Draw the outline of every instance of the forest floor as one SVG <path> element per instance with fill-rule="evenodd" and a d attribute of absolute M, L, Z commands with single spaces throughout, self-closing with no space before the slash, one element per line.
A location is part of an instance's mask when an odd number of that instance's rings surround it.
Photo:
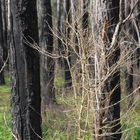
<path fill-rule="evenodd" d="M 76 128 L 75 126 L 76 114 L 69 112 L 73 107 L 74 103 L 74 99 L 72 98 L 71 93 L 70 94 L 64 95 L 57 95 L 57 100 L 59 104 L 59 108 L 57 105 L 55 108 L 50 108 L 48 109 L 46 114 L 44 114 L 42 121 L 43 136 L 43 140 L 76 140 L 74 133 L 76 133 Z M 128 110 L 126 106 L 127 102 L 125 99 L 121 104 L 121 108 L 122 108 L 121 112 L 122 122 L 122 131 L 124 131 L 123 135 L 122 140 L 140 140 L 140 100 L 138 100 L 134 109 L 130 111 Z M 10 97 L 10 78 L 6 77 L 6 84 L 2 86 L 0 86 L 0 140 L 12 140 L 11 121 Z M 91 135 L 87 135 L 84 140 L 91 140 L 92 136 Z M 60 84 L 61 79 L 58 79 L 58 83 Z"/>
<path fill-rule="evenodd" d="M 2 86 L 0 86 L 0 140 L 12 140 L 11 135 L 12 137 L 11 126 L 11 120 L 10 105 L 10 78 L 6 77 L 5 80 L 6 78 L 6 84 Z"/>

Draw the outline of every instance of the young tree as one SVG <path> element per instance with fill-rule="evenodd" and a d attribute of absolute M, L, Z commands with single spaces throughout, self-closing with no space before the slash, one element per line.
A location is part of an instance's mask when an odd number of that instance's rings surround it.
<path fill-rule="evenodd" d="M 30 42 L 31 45 L 35 45 L 34 42 L 38 43 L 38 32 L 37 19 L 36 0 L 12 0 L 11 3 L 12 20 L 11 33 L 11 42 L 10 51 L 12 67 L 12 110 L 13 124 L 13 139 L 32 140 L 40 140 L 41 138 L 41 113 L 40 104 L 41 100 L 40 95 L 40 73 L 39 56 L 38 52 L 31 48 L 32 47 L 26 44 Z"/>

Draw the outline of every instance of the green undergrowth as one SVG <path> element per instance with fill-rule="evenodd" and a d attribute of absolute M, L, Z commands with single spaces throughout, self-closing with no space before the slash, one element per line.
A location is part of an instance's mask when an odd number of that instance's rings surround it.
<path fill-rule="evenodd" d="M 3 93 L 10 93 L 11 88 L 10 87 L 11 80 L 10 79 L 7 75 L 5 78 L 5 82 L 7 82 L 5 84 L 0 86 L 0 94 Z"/>
<path fill-rule="evenodd" d="M 77 112 L 73 109 L 75 108 L 76 109 L 77 108 L 76 104 L 79 104 L 80 100 L 80 98 L 76 101 L 73 96 L 70 95 L 73 93 L 69 93 L 67 92 L 65 93 L 56 95 L 58 104 L 57 108 L 56 106 L 52 109 L 53 108 L 49 108 L 46 112 L 46 113 L 43 117 L 43 139 L 46 140 L 90 140 L 94 139 L 93 138 L 92 132 L 93 126 L 88 125 L 86 134 L 84 131 L 84 136 L 80 139 L 77 138 L 77 117 L 78 119 Z M 122 135 L 122 139 L 120 140 L 140 140 L 140 100 L 138 100 L 134 108 L 132 108 L 129 112 L 129 109 L 127 107 L 127 101 L 123 101 L 123 102 L 121 105 L 121 116 L 122 118 L 121 123 L 122 127 L 121 129 L 123 133 Z M 92 122 L 91 114 L 89 114 L 89 122 Z M 81 121 L 84 125 L 85 114 Z"/>
<path fill-rule="evenodd" d="M 71 95 L 72 94 L 67 92 L 67 94 L 58 94 L 56 95 L 57 101 L 58 104 L 52 107 L 47 109 L 45 114 L 43 116 L 43 140 L 79 140 L 80 138 L 78 138 L 78 113 L 75 105 L 81 101 L 79 99 L 75 100 Z M 93 137 L 90 132 L 91 132 L 90 130 L 91 126 L 86 126 L 90 128 L 89 129 L 87 128 L 88 131 L 82 132 L 81 135 L 81 140 L 92 140 Z M 81 127 L 83 122 L 83 128 L 86 120 L 83 120 L 85 119 L 81 120 Z"/>
<path fill-rule="evenodd" d="M 10 113 L 4 110 L 2 111 L 1 109 L 0 114 L 0 140 L 12 140 L 11 125 L 11 118 Z"/>
<path fill-rule="evenodd" d="M 55 79 L 55 84 L 56 90 L 59 89 L 57 95 L 56 94 L 57 102 L 58 104 L 53 105 L 55 106 L 50 106 L 46 111 L 46 113 L 42 115 L 42 126 L 43 140 L 92 140 L 93 138 L 92 134 L 93 130 L 92 131 L 93 127 L 90 123 L 87 125 L 86 132 L 82 131 L 82 139 L 78 138 L 77 139 L 78 128 L 78 124 L 77 119 L 78 121 L 77 111 L 78 105 L 80 108 L 80 102 L 81 102 L 80 98 L 75 99 L 72 92 L 68 91 L 62 90 L 64 86 L 64 82 L 63 78 L 59 77 Z M 122 112 L 121 113 L 122 119 L 121 124 L 122 122 L 122 132 L 123 130 L 122 140 L 140 140 L 140 100 L 137 101 L 135 108 L 130 111 L 128 111 L 127 106 L 127 102 L 125 99 L 121 104 L 121 108 Z M 2 86 L 0 86 L 0 140 L 12 140 L 11 128 L 11 124 L 10 101 L 10 78 L 6 76 L 6 84 Z M 93 117 L 92 119 L 93 114 L 89 114 L 88 118 L 85 119 L 85 114 L 83 114 L 81 121 L 81 126 L 85 124 L 85 121 L 92 122 Z M 126 117 L 123 115 L 127 113 Z M 121 97 L 124 98 L 124 95 Z"/>
<path fill-rule="evenodd" d="M 6 83 L 7 84 L 0 86 L 0 140 L 12 140 L 11 125 L 11 120 L 10 105 L 10 79 L 7 75 L 5 79 Z"/>
<path fill-rule="evenodd" d="M 127 103 L 127 101 L 126 94 L 122 94 L 122 99 L 123 99 L 121 103 L 121 117 L 122 129 L 121 129 L 123 133 L 122 138 L 122 140 L 140 140 L 140 97 L 138 96 L 136 96 L 134 100 L 135 102 L 135 104 L 130 108 L 128 108 Z"/>

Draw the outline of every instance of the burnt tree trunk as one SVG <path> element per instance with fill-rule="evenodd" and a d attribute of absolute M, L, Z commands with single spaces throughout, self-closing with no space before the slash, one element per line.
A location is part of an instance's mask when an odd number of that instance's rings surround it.
<path fill-rule="evenodd" d="M 96 127 L 95 128 L 95 139 L 98 140 L 120 140 L 121 138 L 121 134 L 120 113 L 120 103 L 119 103 L 121 95 L 120 84 L 120 72 L 119 68 L 116 68 L 110 76 L 105 81 L 102 87 L 102 96 L 98 95 L 100 109 L 97 113 L 97 115 L 95 119 L 94 117 Z M 119 21 L 119 0 L 114 1 L 114 0 L 107 1 L 107 0 L 101 1 L 103 0 L 95 0 L 94 5 L 94 13 L 95 11 L 94 15 L 96 26 L 95 24 L 97 34 L 97 28 L 98 30 L 97 38 L 102 38 L 104 45 L 106 57 L 110 53 L 111 49 L 109 52 L 108 49 L 112 41 L 112 39 L 115 29 L 116 25 Z M 112 66 L 118 62 L 120 55 L 120 49 L 118 45 L 118 43 L 116 43 L 112 50 L 113 50 L 111 54 L 107 57 L 106 58 L 106 63 L 105 70 L 107 66 L 110 70 Z M 103 32 L 103 34 L 100 33 Z"/>
<path fill-rule="evenodd" d="M 65 88 L 68 88 L 72 86 L 72 82 L 70 68 L 71 62 L 70 51 L 70 47 L 68 41 L 69 43 L 70 37 L 70 29 L 69 25 L 71 24 L 71 1 L 69 0 L 62 0 L 64 1 L 58 0 L 57 3 L 57 24 L 58 36 L 61 38 L 58 38 L 58 49 L 60 56 L 64 56 L 60 58 L 59 57 L 59 62 L 62 69 L 64 69 Z M 60 40 L 63 39 L 64 43 Z M 63 35 L 65 35 L 64 39 L 63 36 Z M 62 21 L 64 20 L 65 22 Z"/>
<path fill-rule="evenodd" d="M 133 20 L 129 21 L 129 23 L 131 22 L 132 25 L 129 28 L 129 29 L 131 32 L 129 33 L 131 37 L 130 36 L 129 42 L 131 38 L 132 41 L 133 39 L 132 43 L 133 41 L 133 49 L 136 49 L 135 53 L 133 55 L 133 89 L 137 89 L 140 85 L 140 76 L 139 78 L 140 72 L 140 49 L 138 44 L 140 43 L 140 22 L 139 24 L 140 16 L 140 12 L 139 14 L 140 8 L 140 2 L 139 0 L 132 15 L 132 19 Z M 133 103 L 133 99 L 136 97 L 137 98 L 138 93 L 139 95 L 140 90 L 138 90 L 138 91 L 130 95 L 133 95 L 128 97 L 131 97 L 129 98 L 128 99 L 130 103 L 130 108 Z M 131 0 L 130 5 L 130 7 L 132 10 L 136 2 L 135 0 Z M 137 50 L 136 48 L 137 46 Z"/>
<path fill-rule="evenodd" d="M 126 81 L 125 79 L 126 83 L 125 87 L 126 91 L 126 95 L 128 96 L 128 108 L 131 108 L 133 103 L 133 93 L 130 97 L 130 95 L 133 91 L 133 64 L 134 54 L 132 54 L 131 55 L 132 52 L 133 50 L 136 46 L 133 44 L 128 44 L 130 43 L 126 44 L 127 46 L 126 45 L 124 49 L 126 49 L 126 53 L 130 53 L 131 54 L 130 56 L 129 57 L 126 61 L 126 68 L 125 75 Z M 130 35 L 127 37 L 126 35 L 125 41 L 126 39 L 129 43 L 130 39 L 132 43 L 135 40 L 134 35 L 135 34 L 136 36 L 136 32 L 133 25 L 133 21 L 131 20 L 129 20 L 125 25 L 125 32 Z M 125 1 L 125 13 L 124 11 L 125 15 L 125 19 L 130 13 L 132 5 L 131 0 L 126 1 L 126 0 Z"/>
<path fill-rule="evenodd" d="M 4 37 L 4 29 L 3 25 L 4 27 L 3 22 L 3 12 L 4 12 L 2 8 L 3 7 L 3 3 L 1 1 L 0 4 L 0 85 L 5 84 L 4 74 L 4 70 L 1 69 L 3 69 L 4 59 L 3 60 L 4 56 L 3 58 L 5 52 L 4 48 L 5 48 L 4 44 L 5 46 L 4 42 L 5 38 Z"/>
<path fill-rule="evenodd" d="M 65 0 L 65 11 L 66 9 L 65 14 L 65 21 L 66 23 L 65 30 L 66 40 L 65 38 L 66 44 L 64 46 L 64 52 L 65 50 L 64 54 L 66 55 L 67 59 L 64 59 L 64 63 L 65 77 L 65 87 L 68 88 L 72 86 L 72 82 L 70 69 L 71 63 L 71 59 L 70 55 L 71 55 L 70 51 L 71 49 L 69 45 L 70 37 L 70 30 L 71 30 L 69 26 L 70 23 L 71 25 L 71 1 L 69 0 Z"/>
<path fill-rule="evenodd" d="M 55 102 L 55 96 L 54 79 L 54 58 L 50 57 L 52 56 L 47 56 L 47 54 L 43 53 L 45 54 L 41 54 L 41 62 L 40 60 L 41 66 L 41 74 L 40 72 L 41 78 L 41 84 L 42 102 L 42 111 L 44 112 L 46 107 L 51 104 L 54 104 Z M 52 25 L 53 27 L 52 20 L 52 13 L 51 0 L 41 0 L 43 1 L 38 1 L 38 5 L 39 9 L 38 10 L 41 15 L 37 15 L 40 16 L 38 21 L 39 25 L 39 39 L 40 43 L 39 43 L 42 49 L 50 53 L 51 55 L 53 52 L 53 40 Z"/>
<path fill-rule="evenodd" d="M 37 19 L 36 0 L 12 0 L 11 3 L 12 20 L 11 29 L 11 43 L 10 50 L 12 74 L 12 114 L 13 122 L 12 120 L 13 134 L 14 134 L 13 139 L 26 140 L 41 140 L 41 110 L 40 108 L 41 106 L 40 101 L 41 103 L 40 92 L 40 74 L 39 55 L 37 51 L 36 51 L 25 43 L 25 40 L 29 42 L 33 45 L 34 41 L 38 44 L 38 32 Z"/>
<path fill-rule="evenodd" d="M 140 29 L 140 25 L 138 21 L 139 21 L 140 17 L 139 10 L 140 3 L 139 0 L 135 8 L 135 9 L 132 14 L 132 20 L 127 21 L 125 24 L 125 31 L 127 35 L 129 34 L 130 35 L 125 37 L 126 42 L 132 42 L 127 44 L 126 44 L 125 48 L 127 48 L 127 54 L 129 51 L 130 55 L 126 62 L 126 87 L 126 91 L 128 98 L 128 108 L 129 108 L 133 107 L 134 99 L 137 92 L 138 95 L 139 91 L 133 93 L 133 90 L 138 88 L 140 85 L 140 80 L 138 75 L 140 75 L 140 58 L 139 53 L 140 55 L 140 48 L 136 45 L 140 43 L 140 35 L 139 31 Z M 128 0 L 130 1 L 125 1 L 125 17 L 127 17 L 130 13 L 132 9 L 133 9 L 136 2 L 134 1 L 136 0 Z M 137 50 L 136 48 L 137 47 L 138 47 Z M 135 49 L 136 49 L 136 51 L 134 51 Z"/>
<path fill-rule="evenodd" d="M 61 20 L 62 16 L 62 4 L 61 0 L 57 0 L 57 24 L 58 36 L 60 36 L 61 38 L 62 34 L 61 35 L 62 32 L 62 18 Z M 57 40 L 57 42 L 59 53 L 60 54 L 61 54 L 62 46 L 62 42 L 59 37 Z M 60 60 L 60 63 L 62 63 L 61 60 L 63 58 L 60 58 L 59 62 Z M 62 65 L 61 64 L 61 66 L 62 66 Z"/>
<path fill-rule="evenodd" d="M 2 15 L 2 27 L 3 33 L 2 31 L 3 35 L 3 60 L 5 61 L 7 59 L 8 55 L 7 38 L 7 8 L 6 10 L 7 6 L 7 1 L 1 1 L 1 5 Z"/>
<path fill-rule="evenodd" d="M 82 26 L 84 30 L 88 28 L 89 24 L 89 19 L 88 6 L 88 0 L 83 0 L 83 13 L 82 22 Z"/>

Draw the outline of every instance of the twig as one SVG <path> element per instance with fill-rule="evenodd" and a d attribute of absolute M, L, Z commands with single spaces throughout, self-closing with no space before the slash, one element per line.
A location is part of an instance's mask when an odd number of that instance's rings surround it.
<path fill-rule="evenodd" d="M 120 13 L 119 17 L 120 19 L 117 25 L 116 26 L 115 31 L 113 35 L 111 44 L 109 49 L 111 49 L 115 46 L 117 39 L 118 35 L 119 37 L 120 30 L 123 24 L 125 24 L 125 22 L 129 20 L 131 17 L 139 1 L 140 0 L 137 0 L 137 1 L 129 14 L 123 21 L 122 18 L 122 10 L 121 9 L 123 8 L 120 8 Z M 122 0 L 120 0 L 120 7 L 122 6 L 121 3 L 122 5 Z"/>
<path fill-rule="evenodd" d="M 2 67 L 0 70 L 0 73 L 3 71 L 9 59 L 9 52 L 7 58 Z"/>

